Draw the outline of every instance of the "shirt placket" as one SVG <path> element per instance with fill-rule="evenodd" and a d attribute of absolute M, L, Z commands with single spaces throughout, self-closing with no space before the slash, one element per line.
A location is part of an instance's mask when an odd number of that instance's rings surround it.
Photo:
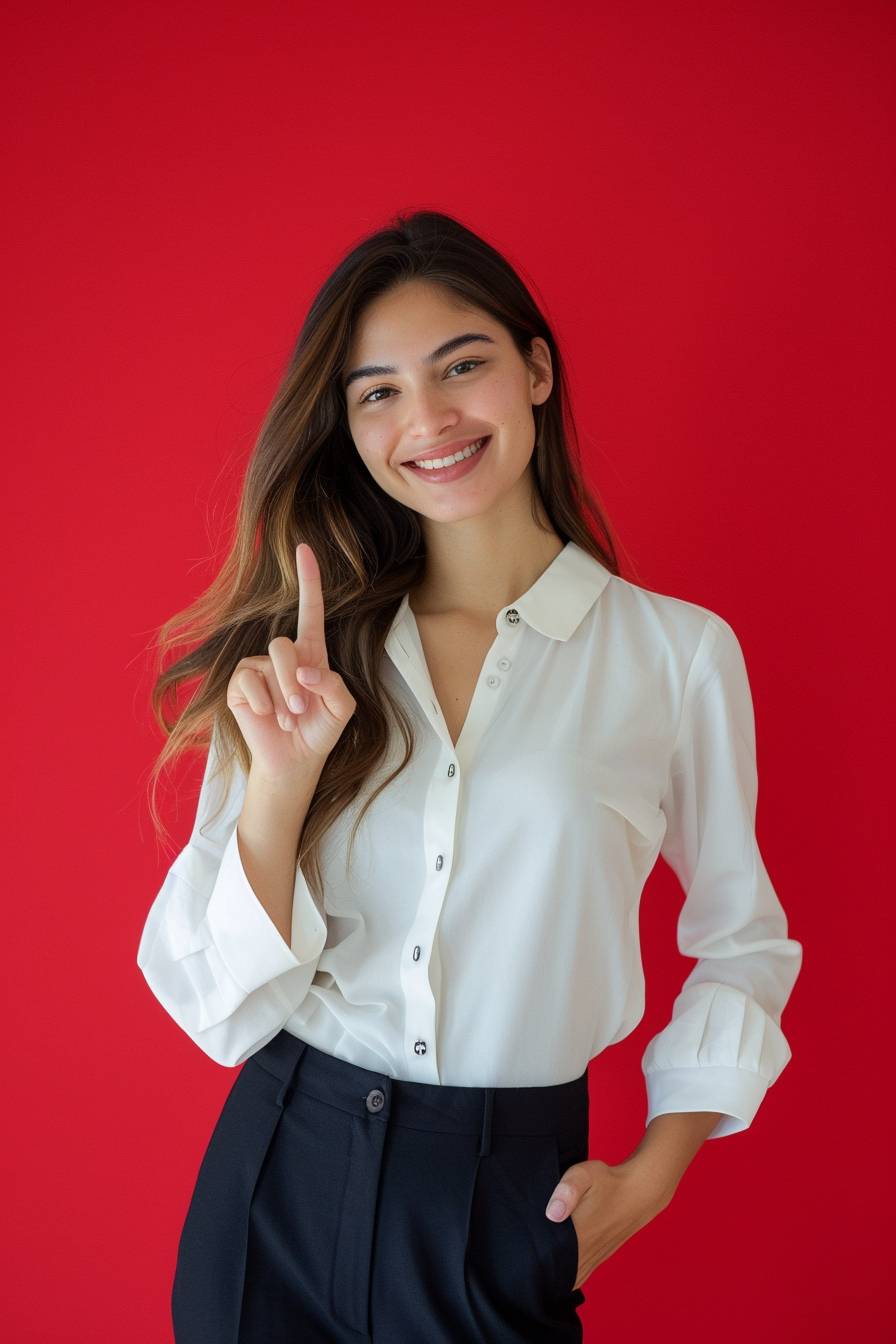
<path fill-rule="evenodd" d="M 386 649 L 440 740 L 440 748 L 426 793 L 422 829 L 425 875 L 417 906 L 402 948 L 400 978 L 405 1007 L 403 1048 L 408 1075 L 425 1082 L 440 1083 L 437 1049 L 437 1001 L 432 982 L 440 983 L 435 934 L 453 871 L 461 789 L 482 738 L 509 687 L 510 675 L 522 632 L 521 613 L 511 605 L 496 616 L 496 636 L 484 660 L 458 741 L 454 746 L 436 697 L 414 622 L 408 619 L 391 633 Z"/>

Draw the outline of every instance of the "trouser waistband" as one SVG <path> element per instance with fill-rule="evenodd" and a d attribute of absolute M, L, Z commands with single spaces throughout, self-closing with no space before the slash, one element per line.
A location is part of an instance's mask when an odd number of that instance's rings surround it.
<path fill-rule="evenodd" d="M 387 1073 L 371 1070 L 320 1050 L 284 1029 L 245 1062 L 257 1064 L 283 1082 L 276 1101 L 282 1106 L 296 1089 L 350 1113 L 384 1120 L 407 1128 L 480 1135 L 479 1153 L 489 1152 L 492 1135 L 534 1135 L 555 1134 L 561 1139 L 578 1134 L 588 1106 L 587 1070 L 577 1078 L 559 1084 L 516 1087 L 485 1087 L 433 1084 L 394 1078 Z"/>

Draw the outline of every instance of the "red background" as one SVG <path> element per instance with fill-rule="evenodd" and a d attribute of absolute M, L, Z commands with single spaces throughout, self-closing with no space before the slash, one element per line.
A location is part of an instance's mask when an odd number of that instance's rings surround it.
<path fill-rule="evenodd" d="M 891 713 L 892 662 L 883 656 L 892 609 L 892 571 L 884 573 L 885 429 L 892 409 L 894 6 L 883 3 L 501 3 L 484 6 L 217 4 L 34 4 L 5 19 L 6 239 L 6 630 L 6 1018 L 4 1326 L 14 1341 L 165 1342 L 177 1236 L 206 1140 L 234 1075 L 211 1061 L 163 1014 L 135 965 L 141 924 L 174 853 L 156 848 L 146 806 L 146 774 L 160 743 L 148 711 L 153 630 L 210 580 L 255 432 L 314 292 L 346 247 L 402 205 L 446 209 L 499 246 L 536 288 L 568 360 L 588 469 L 625 544 L 626 577 L 718 610 L 741 636 L 755 694 L 760 774 L 758 829 L 764 856 L 806 960 L 783 1023 L 794 1057 L 746 1133 L 704 1144 L 667 1209 L 591 1273 L 582 1310 L 586 1339 L 644 1341 L 708 1334 L 739 1341 L 882 1339 L 892 1198 L 890 1151 L 892 880 L 884 864 L 893 780 L 882 750 Z M 680 888 L 660 861 L 642 898 L 648 1012 L 628 1040 L 591 1065 L 592 1155 L 618 1162 L 643 1133 L 645 1097 L 638 1059 L 691 965 L 674 951 Z M 161 799 L 179 844 L 188 834 L 198 777 L 189 768 Z"/>

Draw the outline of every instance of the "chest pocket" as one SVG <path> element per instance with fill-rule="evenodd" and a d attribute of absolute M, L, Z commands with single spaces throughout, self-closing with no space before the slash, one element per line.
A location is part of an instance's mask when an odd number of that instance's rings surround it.
<path fill-rule="evenodd" d="M 665 830 L 666 820 L 663 812 L 636 783 L 606 766 L 583 756 L 576 756 L 574 768 L 581 787 L 590 792 L 600 803 L 621 815 L 632 828 L 634 841 L 649 848 L 661 840 Z"/>
<path fill-rule="evenodd" d="M 596 830 L 601 829 L 601 809 L 606 809 L 625 825 L 628 842 L 637 849 L 650 849 L 659 845 L 665 832 L 666 820 L 661 808 L 653 802 L 646 789 L 628 775 L 581 753 L 546 749 L 523 756 L 514 766 L 526 776 L 528 790 L 537 789 L 543 800 L 543 805 L 556 814 L 592 818 Z"/>

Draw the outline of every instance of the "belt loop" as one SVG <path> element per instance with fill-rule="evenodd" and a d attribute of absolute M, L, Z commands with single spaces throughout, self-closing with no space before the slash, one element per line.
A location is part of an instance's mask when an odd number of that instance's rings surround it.
<path fill-rule="evenodd" d="M 480 1156 L 489 1153 L 491 1149 L 492 1118 L 494 1089 L 488 1086 L 484 1091 L 483 1117 L 479 1152 Z"/>
<path fill-rule="evenodd" d="M 298 1067 L 307 1047 L 307 1041 L 294 1037 L 298 1046 L 296 1056 L 283 1081 L 276 1098 L 276 1104 L 282 1109 L 292 1092 Z"/>

